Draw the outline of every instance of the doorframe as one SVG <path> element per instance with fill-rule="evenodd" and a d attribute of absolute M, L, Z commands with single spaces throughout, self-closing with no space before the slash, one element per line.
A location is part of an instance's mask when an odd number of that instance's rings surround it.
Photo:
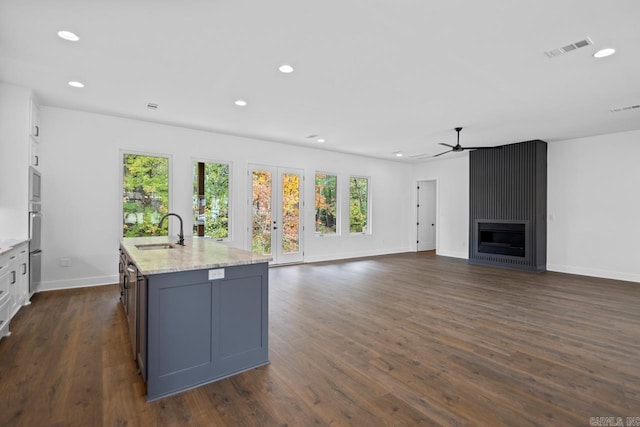
<path fill-rule="evenodd" d="M 273 237 L 273 227 L 272 230 L 272 245 L 271 254 L 272 260 L 269 265 L 279 265 L 304 263 L 304 238 L 305 230 L 304 218 L 305 175 L 305 169 L 294 167 L 269 165 L 256 163 L 248 163 L 246 171 L 247 183 L 246 187 L 247 189 L 246 201 L 247 205 L 247 233 L 248 251 L 252 252 L 253 226 L 253 209 L 252 205 L 253 195 L 253 179 L 252 172 L 255 170 L 262 170 L 272 172 L 272 199 L 275 194 L 275 200 L 272 200 L 272 222 L 274 215 L 277 215 L 279 220 L 278 227 L 279 232 L 274 233 L 277 235 L 281 233 L 282 227 L 281 221 L 282 217 L 281 197 L 282 199 L 280 178 L 283 173 L 298 173 L 301 179 L 300 183 L 299 214 L 299 246 L 300 260 L 290 261 L 277 260 L 277 252 L 281 250 L 275 246 L 279 244 L 279 239 Z M 277 183 L 277 188 L 273 190 L 274 183 Z M 288 258 L 285 253 L 283 258 Z"/>
<path fill-rule="evenodd" d="M 414 205 L 416 208 L 414 212 L 415 215 L 413 224 L 416 224 L 415 233 L 416 238 L 415 251 L 419 252 L 418 244 L 420 231 L 419 218 L 419 185 L 423 182 L 435 182 L 435 192 L 433 201 L 435 204 L 435 222 L 436 226 L 435 235 L 435 251 L 438 255 L 439 247 L 439 232 L 440 224 L 439 197 L 440 193 L 439 188 L 439 179 L 436 177 L 432 178 L 417 179 L 414 188 Z"/>

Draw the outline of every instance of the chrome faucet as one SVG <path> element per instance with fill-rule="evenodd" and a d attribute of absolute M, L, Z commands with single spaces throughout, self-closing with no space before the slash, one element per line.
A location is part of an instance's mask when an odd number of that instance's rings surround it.
<path fill-rule="evenodd" d="M 184 241 L 183 221 L 181 217 L 177 214 L 173 213 L 168 213 L 162 217 L 158 225 L 159 229 L 160 227 L 161 229 L 164 219 L 170 216 L 174 216 L 178 218 L 180 222 L 180 232 L 178 235 L 179 239 L 177 243 L 178 245 L 185 246 Z"/>

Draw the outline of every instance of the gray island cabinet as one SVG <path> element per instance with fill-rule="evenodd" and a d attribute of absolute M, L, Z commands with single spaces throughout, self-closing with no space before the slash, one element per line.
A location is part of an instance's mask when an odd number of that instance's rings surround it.
<path fill-rule="evenodd" d="M 175 240 L 164 237 L 145 237 L 141 238 L 122 238 L 120 248 L 120 285 L 121 297 L 129 325 L 132 349 L 147 389 L 147 402 L 227 377 L 268 363 L 268 264 L 270 258 L 226 246 L 205 238 L 185 238 L 185 246 L 175 245 Z"/>

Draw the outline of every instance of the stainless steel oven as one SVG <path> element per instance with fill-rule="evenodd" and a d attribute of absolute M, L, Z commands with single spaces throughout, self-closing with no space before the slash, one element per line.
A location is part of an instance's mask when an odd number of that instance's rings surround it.
<path fill-rule="evenodd" d="M 41 197 L 42 189 L 41 174 L 33 167 L 29 167 L 29 200 L 32 202 L 41 202 Z"/>
<path fill-rule="evenodd" d="M 30 296 L 39 290 L 41 282 L 41 258 L 42 254 L 41 241 L 41 228 L 42 222 L 41 205 L 40 203 L 32 202 L 29 214 L 29 261 L 30 269 L 29 292 Z"/>

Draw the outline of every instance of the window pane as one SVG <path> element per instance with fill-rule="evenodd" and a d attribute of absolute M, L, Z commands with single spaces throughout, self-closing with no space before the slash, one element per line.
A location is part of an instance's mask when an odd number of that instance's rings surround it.
<path fill-rule="evenodd" d="M 193 169 L 194 226 L 194 235 L 216 238 L 229 238 L 229 175 L 230 169 L 228 164 L 224 164 L 200 162 L 194 162 Z"/>
<path fill-rule="evenodd" d="M 123 159 L 123 237 L 162 236 L 168 234 L 168 224 L 166 220 L 161 229 L 157 226 L 162 216 L 168 213 L 169 167 L 169 158 L 143 155 L 124 154 Z"/>
<path fill-rule="evenodd" d="M 350 233 L 367 233 L 368 217 L 368 179 L 366 178 L 350 177 Z"/>
<path fill-rule="evenodd" d="M 316 173 L 315 182 L 315 232 L 323 234 L 335 234 L 337 231 L 337 223 L 336 219 L 337 207 L 337 176 L 320 173 Z"/>
<path fill-rule="evenodd" d="M 282 176 L 282 225 L 283 229 L 282 238 L 282 249 L 283 253 L 295 253 L 299 251 L 300 241 L 300 229 L 299 225 L 300 219 L 299 203 L 300 193 L 300 176 L 297 174 L 292 174 L 284 173 Z"/>
<path fill-rule="evenodd" d="M 256 253 L 267 255 L 271 255 L 271 232 L 272 228 L 271 221 L 272 216 L 271 211 L 272 177 L 270 172 L 266 171 L 253 171 L 252 176 L 252 187 L 253 197 L 252 210 L 252 251 Z"/>

